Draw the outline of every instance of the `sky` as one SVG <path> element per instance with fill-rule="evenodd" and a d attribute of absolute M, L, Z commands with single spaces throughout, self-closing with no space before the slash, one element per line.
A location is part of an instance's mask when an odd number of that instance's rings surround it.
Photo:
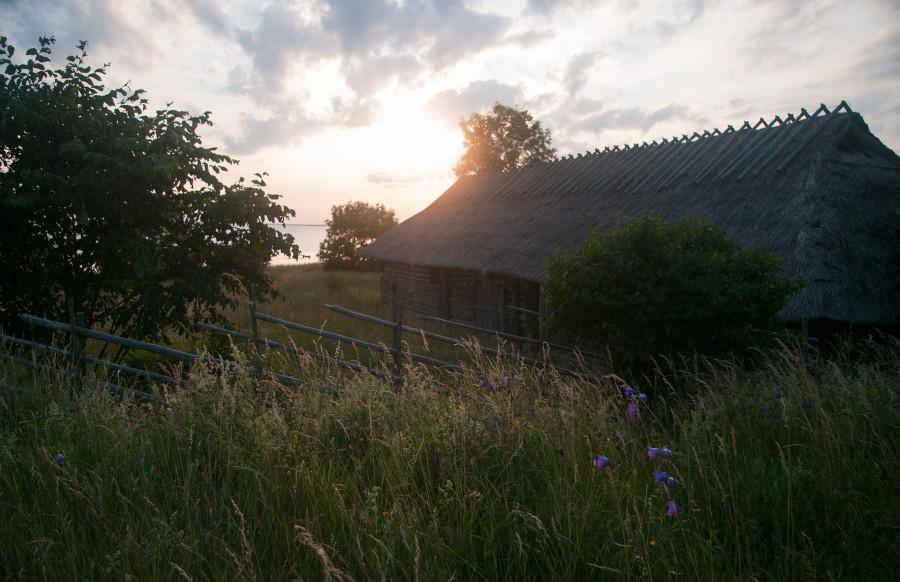
<path fill-rule="evenodd" d="M 0 0 L 0 30 L 22 54 L 42 35 L 55 36 L 54 61 L 61 64 L 80 39 L 89 41 L 89 60 L 96 65 L 111 63 L 106 84 L 145 89 L 153 106 L 212 112 L 214 127 L 202 129 L 203 142 L 239 159 L 238 175 L 267 171 L 269 188 L 297 213 L 294 223 L 323 223 L 333 205 L 355 200 L 386 204 L 402 220 L 425 208 L 455 181 L 451 168 L 464 151 L 459 119 L 499 103 L 525 107 L 550 130 L 560 155 L 661 138 L 817 107 L 822 102 L 835 107 L 843 98 L 864 117 L 874 133 L 895 151 L 900 151 L 900 0 L 364 0 Z"/>

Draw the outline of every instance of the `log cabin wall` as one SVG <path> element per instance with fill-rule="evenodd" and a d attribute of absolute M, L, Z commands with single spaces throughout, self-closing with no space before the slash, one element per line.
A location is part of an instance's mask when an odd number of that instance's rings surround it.
<path fill-rule="evenodd" d="M 396 263 L 385 263 L 382 270 L 381 293 L 383 302 L 390 304 L 394 288 L 403 301 L 405 309 L 421 315 L 434 315 L 453 320 L 473 323 L 482 327 L 537 337 L 538 331 L 538 320 L 534 315 L 508 309 L 509 304 L 536 311 L 540 311 L 540 287 L 538 283 L 515 277 L 491 274 L 483 275 L 475 271 L 429 267 Z"/>
<path fill-rule="evenodd" d="M 477 272 L 453 269 L 446 269 L 396 263 L 386 263 L 383 267 L 381 282 L 381 290 L 382 300 L 386 303 L 392 302 L 392 290 L 396 288 L 398 295 L 405 301 L 405 308 L 422 315 L 432 315 L 467 322 L 475 322 L 474 309 L 479 276 Z"/>

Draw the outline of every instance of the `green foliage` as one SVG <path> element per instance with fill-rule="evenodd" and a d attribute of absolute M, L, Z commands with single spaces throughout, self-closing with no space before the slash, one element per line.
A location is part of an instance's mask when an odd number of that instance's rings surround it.
<path fill-rule="evenodd" d="M 14 50 L 3 37 L 0 41 L 0 309 L 0 326 L 15 327 L 20 313 L 32 312 L 66 320 L 66 298 L 85 314 L 87 325 L 99 325 L 131 337 L 158 337 L 171 328 L 188 323 L 191 303 L 210 311 L 232 304 L 232 297 L 243 285 L 255 283 L 263 295 L 271 290 L 265 268 L 270 258 L 279 253 L 300 255 L 291 237 L 269 226 L 294 215 L 293 211 L 276 203 L 279 196 L 267 193 L 262 175 L 226 186 L 217 176 L 238 162 L 202 145 L 197 129 L 211 124 L 209 111 L 198 116 L 168 108 L 150 113 L 142 90 L 103 87 L 106 66 L 95 69 L 86 64 L 86 43 L 82 42 L 62 68 L 49 68 L 52 38 L 40 38 L 40 49 L 29 49 L 25 63 L 12 62 Z"/>
<path fill-rule="evenodd" d="M 194 369 L 183 391 L 169 395 L 164 406 L 139 405 L 92 390 L 74 396 L 55 377 L 17 377 L 0 364 L 0 380 L 35 390 L 23 396 L 4 394 L 0 404 L 0 570 L 10 579 L 269 580 L 363 580 L 888 580 L 897 569 L 898 468 L 900 352 L 896 343 L 874 352 L 863 364 L 857 357 L 828 360 L 787 350 L 773 355 L 755 371 L 715 365 L 671 371 L 692 387 L 690 400 L 662 393 L 634 420 L 627 419 L 620 382 L 570 380 L 505 361 L 448 378 L 409 366 L 410 383 L 401 391 L 370 377 L 314 366 L 307 368 L 308 386 L 300 390 L 253 382 L 247 375 L 206 368 Z M 667 445 L 673 453 L 670 461 L 650 463 L 645 447 Z M 653 469 L 670 471 L 681 484 L 672 488 L 654 484 Z M 496 392 L 478 387 L 477 377 L 514 379 Z M 676 518 L 665 517 L 666 501 L 674 498 L 683 511 Z M 591 466 L 597 453 L 613 460 L 605 471 Z M 315 390 L 323 382 L 341 391 L 332 397 Z"/>
<path fill-rule="evenodd" d="M 777 326 L 777 316 L 790 294 L 800 289 L 800 282 L 780 276 L 777 256 L 761 248 L 742 249 L 727 238 L 720 229 L 708 222 L 698 221 L 673 224 L 648 214 L 614 230 L 594 232 L 585 244 L 555 256 L 549 261 L 545 292 L 552 311 L 551 325 L 564 334 L 583 340 L 596 340 L 608 344 L 614 356 L 627 365 L 639 364 L 658 354 L 691 354 L 722 355 L 769 343 Z"/>
<path fill-rule="evenodd" d="M 497 103 L 490 113 L 484 115 L 476 113 L 459 123 L 464 135 L 466 151 L 454 168 L 454 173 L 459 177 L 499 171 L 507 171 L 554 159 L 556 150 L 551 147 L 551 131 L 543 128 L 540 121 L 536 121 L 527 110 L 510 107 Z"/>
<path fill-rule="evenodd" d="M 326 269 L 343 269 L 362 270 L 372 268 L 373 262 L 359 254 L 362 249 L 398 223 L 393 210 L 386 209 L 382 204 L 371 205 L 361 201 L 332 206 L 330 219 L 326 221 L 328 227 L 326 237 L 320 245 L 318 257 Z"/>

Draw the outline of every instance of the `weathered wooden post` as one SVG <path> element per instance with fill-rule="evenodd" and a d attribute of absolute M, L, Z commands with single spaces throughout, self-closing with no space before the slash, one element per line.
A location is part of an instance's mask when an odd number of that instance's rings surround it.
<path fill-rule="evenodd" d="M 256 302 L 257 288 L 255 284 L 250 284 L 249 291 L 249 295 L 250 301 L 249 305 L 251 324 L 252 340 L 255 356 L 255 375 L 258 379 L 263 377 L 263 367 L 259 348 L 257 316 L 257 307 Z"/>
<path fill-rule="evenodd" d="M 392 336 L 394 380 L 395 385 L 398 389 L 403 385 L 402 368 L 402 307 L 398 298 L 395 280 L 392 284 L 392 292 L 393 320 L 394 324 L 392 332 Z"/>
<path fill-rule="evenodd" d="M 77 390 L 81 390 L 83 385 L 84 367 L 83 355 L 85 343 L 84 339 L 79 332 L 79 328 L 84 327 L 85 320 L 84 313 L 75 311 L 75 304 L 73 298 L 69 295 L 67 302 L 69 321 L 71 327 L 70 340 L 70 362 Z"/>

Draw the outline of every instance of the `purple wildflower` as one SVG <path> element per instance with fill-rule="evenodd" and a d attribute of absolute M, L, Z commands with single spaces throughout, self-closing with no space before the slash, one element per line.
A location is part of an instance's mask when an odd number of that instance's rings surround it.
<path fill-rule="evenodd" d="M 669 477 L 669 476 L 666 472 L 662 471 L 654 471 L 654 474 L 655 482 L 659 483 L 661 482 L 665 482 Z"/>
<path fill-rule="evenodd" d="M 648 396 L 644 393 L 639 393 L 637 397 L 638 401 L 645 403 L 648 401 Z"/>
<path fill-rule="evenodd" d="M 61 454 L 57 454 L 55 458 L 55 462 L 59 465 L 61 465 L 65 459 L 64 455 L 60 453 Z"/>
<path fill-rule="evenodd" d="M 626 398 L 632 398 L 635 396 L 635 392 L 633 388 L 629 386 L 626 386 L 624 390 L 624 394 Z"/>
<path fill-rule="evenodd" d="M 667 507 L 666 516 L 671 517 L 676 516 L 679 512 L 679 508 L 674 500 L 669 500 L 667 503 Z"/>
<path fill-rule="evenodd" d="M 670 476 L 666 478 L 665 483 L 666 485 L 670 487 L 674 487 L 678 485 L 678 481 L 673 477 Z"/>
<path fill-rule="evenodd" d="M 610 466 L 611 462 L 609 458 L 605 456 L 601 455 L 597 455 L 594 461 L 594 467 L 598 469 L 604 469 Z"/>
<path fill-rule="evenodd" d="M 483 387 L 486 386 L 486 383 L 484 379 L 479 379 L 478 385 L 479 387 Z"/>
<path fill-rule="evenodd" d="M 629 418 L 634 419 L 639 418 L 639 409 L 637 404 L 633 402 L 630 402 L 627 407 L 627 413 Z"/>
<path fill-rule="evenodd" d="M 654 447 L 648 447 L 647 452 L 649 460 L 655 460 L 658 458 L 662 458 L 667 459 L 671 458 L 672 452 L 668 447 L 664 446 L 660 448 Z"/>
<path fill-rule="evenodd" d="M 510 382 L 510 378 L 507 376 L 503 376 L 502 380 L 502 384 L 505 385 L 509 383 Z"/>

